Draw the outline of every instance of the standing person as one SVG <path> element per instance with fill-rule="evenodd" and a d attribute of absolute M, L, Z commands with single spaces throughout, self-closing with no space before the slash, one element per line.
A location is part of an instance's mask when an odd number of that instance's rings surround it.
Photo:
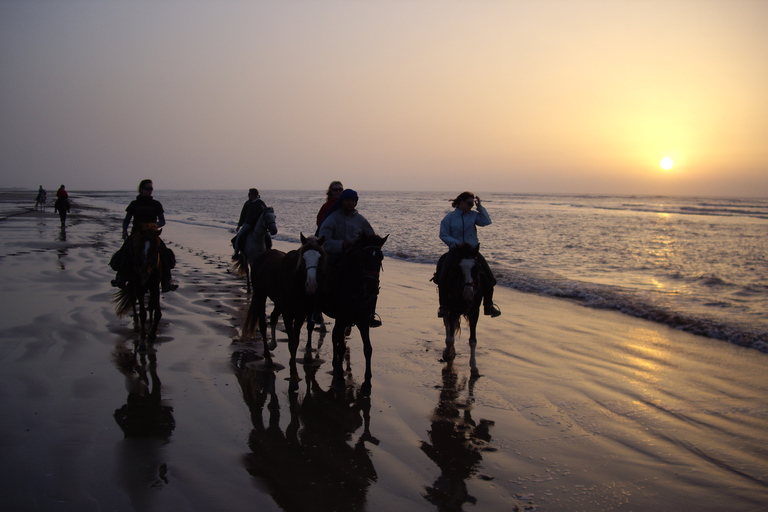
<path fill-rule="evenodd" d="M 122 227 L 122 236 L 124 243 L 120 250 L 113 256 L 110 266 L 118 272 L 116 278 L 112 281 L 112 285 L 120 288 L 124 288 L 130 275 L 130 260 L 127 247 L 127 240 L 129 236 L 128 229 L 133 219 L 132 235 L 136 230 L 138 225 L 148 223 L 154 223 L 160 228 L 165 225 L 164 211 L 161 203 L 152 197 L 153 189 L 153 180 L 146 179 L 141 181 L 138 189 L 139 195 L 128 205 Z M 171 281 L 171 270 L 175 265 L 175 257 L 160 239 L 160 255 L 162 266 L 161 286 L 164 293 L 176 290 L 179 286 Z"/>
<path fill-rule="evenodd" d="M 367 219 L 356 210 L 358 195 L 353 189 L 346 189 L 341 194 L 320 226 L 318 236 L 325 239 L 323 246 L 332 264 L 338 262 L 345 251 L 351 247 L 361 234 L 374 235 L 374 231 Z M 374 312 L 369 319 L 369 327 L 380 327 L 382 323 L 375 311 L 374 303 Z"/>
<path fill-rule="evenodd" d="M 70 210 L 70 204 L 68 198 L 66 192 L 62 195 L 57 194 L 57 198 L 54 204 L 54 212 L 58 212 L 60 217 L 61 225 L 62 229 L 65 227 L 66 217 Z"/>
<path fill-rule="evenodd" d="M 255 227 L 256 223 L 261 215 L 267 207 L 265 203 L 260 198 L 259 190 L 255 188 L 250 188 L 248 194 L 248 199 L 242 207 L 237 227 L 237 234 L 234 241 L 234 251 L 233 260 L 237 260 L 245 242 L 242 239 Z M 273 246 L 268 232 L 265 239 L 267 250 Z"/>
<path fill-rule="evenodd" d="M 36 211 L 39 207 L 44 208 L 45 203 L 47 194 L 45 190 L 40 184 L 36 198 L 35 209 Z"/>
<path fill-rule="evenodd" d="M 339 181 L 332 181 L 329 186 L 326 193 L 326 202 L 321 207 L 317 215 L 316 223 L 319 229 L 323 220 L 330 209 L 340 196 L 344 189 L 342 183 Z"/>
<path fill-rule="evenodd" d="M 65 191 L 65 186 L 62 184 L 59 189 L 58 189 L 56 194 L 57 196 L 57 198 L 62 198 L 60 197 L 68 198 L 68 194 L 66 190 Z"/>
<path fill-rule="evenodd" d="M 444 317 L 444 287 L 440 286 L 454 262 L 455 250 L 459 244 L 465 243 L 475 248 L 479 247 L 479 243 L 476 226 L 489 226 L 492 222 L 487 211 L 482 205 L 480 199 L 470 192 L 465 191 L 460 194 L 452 201 L 452 205 L 455 209 L 444 217 L 440 225 L 439 237 L 449 248 L 448 253 L 442 256 L 438 262 L 436 273 L 438 280 L 440 306 L 438 312 L 438 317 Z M 496 281 L 484 257 L 478 251 L 477 259 L 488 280 L 485 294 L 483 298 L 484 314 L 495 318 L 501 314 L 499 309 L 493 302 L 493 291 Z M 472 211 L 472 206 L 476 206 L 476 211 Z"/>

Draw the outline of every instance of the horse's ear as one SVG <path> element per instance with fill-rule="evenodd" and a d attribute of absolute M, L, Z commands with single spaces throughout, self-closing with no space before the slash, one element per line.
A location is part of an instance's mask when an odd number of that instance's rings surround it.
<path fill-rule="evenodd" d="M 385 244 L 389 236 L 389 234 L 388 234 L 384 237 L 383 238 L 381 242 L 381 245 L 384 245 L 384 242 Z"/>
<path fill-rule="evenodd" d="M 157 230 L 156 235 L 159 237 L 160 236 L 162 232 L 162 228 L 161 228 Z"/>
<path fill-rule="evenodd" d="M 302 245 L 305 245 L 307 243 L 307 239 L 306 238 L 303 234 L 303 232 L 300 232 L 300 240 Z"/>

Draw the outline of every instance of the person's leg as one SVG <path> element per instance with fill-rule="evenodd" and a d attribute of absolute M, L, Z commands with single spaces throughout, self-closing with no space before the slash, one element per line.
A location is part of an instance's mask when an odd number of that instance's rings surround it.
<path fill-rule="evenodd" d="M 159 254 L 162 266 L 161 285 L 162 292 L 165 293 L 176 290 L 179 286 L 172 282 L 171 270 L 175 265 L 175 257 L 170 249 L 167 248 L 162 240 L 160 240 L 159 247 Z"/>
<path fill-rule="evenodd" d="M 477 259 L 484 276 L 484 294 L 483 298 L 484 310 L 484 314 L 493 317 L 498 317 L 501 313 L 498 307 L 494 305 L 493 300 L 494 287 L 496 283 L 496 280 L 485 258 L 478 252 Z"/>
<path fill-rule="evenodd" d="M 246 233 L 248 233 L 251 229 L 251 225 L 246 223 L 242 225 L 240 229 L 239 229 L 235 238 L 233 259 L 237 259 L 242 248 L 243 241 L 242 240 Z"/>
<path fill-rule="evenodd" d="M 447 302 L 448 287 L 446 283 L 447 276 L 454 262 L 454 251 L 449 251 L 441 256 L 438 262 L 435 274 L 437 279 L 439 302 L 438 317 L 441 318 L 445 316 L 445 305 Z"/>

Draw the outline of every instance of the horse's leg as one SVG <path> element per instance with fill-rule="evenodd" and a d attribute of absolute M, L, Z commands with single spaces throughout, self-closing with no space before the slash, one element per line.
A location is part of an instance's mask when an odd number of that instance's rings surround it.
<path fill-rule="evenodd" d="M 151 330 L 149 334 L 150 340 L 154 340 L 156 338 L 161 316 L 162 316 L 160 308 L 160 291 L 158 286 L 153 286 L 151 290 L 150 289 L 149 303 L 151 326 Z"/>
<path fill-rule="evenodd" d="M 133 327 L 134 332 L 140 332 L 140 320 L 139 313 L 137 309 L 137 301 L 134 297 L 134 300 L 132 304 L 133 316 L 133 321 L 134 329 Z"/>
<path fill-rule="evenodd" d="M 270 350 L 275 350 L 277 347 L 277 340 L 276 336 L 277 326 L 279 318 L 282 313 L 280 309 L 276 306 L 275 306 L 270 316 L 271 341 L 269 342 L 269 346 Z M 266 322 L 265 324 L 264 330 L 266 333 Z M 286 323 L 286 330 L 289 330 Z M 285 322 L 285 316 L 284 318 L 284 324 Z"/>
<path fill-rule="evenodd" d="M 146 331 L 147 311 L 145 301 L 145 296 L 144 292 L 137 293 L 137 300 L 139 304 L 140 335 L 140 337 L 143 341 L 146 337 Z"/>
<path fill-rule="evenodd" d="M 447 362 L 452 361 L 455 357 L 455 346 L 454 348 L 456 324 L 460 321 L 460 318 L 452 314 L 447 314 L 444 318 L 444 323 L 446 334 L 445 342 L 446 346 L 443 353 L 443 360 Z"/>
<path fill-rule="evenodd" d="M 339 387 L 344 387 L 343 370 L 343 363 L 346 352 L 346 342 L 344 334 L 345 326 L 342 322 L 337 319 L 334 325 L 332 332 L 333 356 L 333 361 L 332 365 L 333 369 L 333 385 Z"/>
<path fill-rule="evenodd" d="M 306 318 L 307 330 L 307 343 L 305 347 L 304 362 L 309 364 L 312 360 L 312 335 L 314 328 L 315 324 L 313 318 L 313 313 L 310 311 Z"/>
<path fill-rule="evenodd" d="M 363 343 L 363 350 L 365 358 L 365 373 L 364 377 L 366 382 L 369 382 L 372 377 L 371 363 L 372 357 L 372 346 L 370 336 L 370 328 L 366 318 L 360 320 L 357 324 Z"/>

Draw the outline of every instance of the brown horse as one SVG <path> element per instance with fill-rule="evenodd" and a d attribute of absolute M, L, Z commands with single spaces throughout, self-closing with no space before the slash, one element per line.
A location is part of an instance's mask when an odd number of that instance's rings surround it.
<path fill-rule="evenodd" d="M 129 253 L 131 272 L 126 286 L 115 294 L 114 302 L 116 315 L 121 318 L 133 311 L 134 330 L 141 333 L 141 340 L 147 339 L 151 341 L 155 340 L 161 316 L 160 301 L 160 284 L 162 272 L 162 267 L 160 255 L 160 235 L 162 231 L 155 223 L 139 224 L 136 230 L 129 238 Z M 148 293 L 148 299 L 145 303 L 145 297 Z M 138 303 L 139 309 L 135 308 Z"/>
<path fill-rule="evenodd" d="M 380 285 L 379 275 L 382 267 L 383 256 L 382 247 L 389 236 L 383 237 L 376 235 L 362 235 L 349 250 L 344 253 L 342 259 L 329 272 L 329 281 L 320 294 L 322 313 L 336 320 L 332 332 L 334 381 L 337 386 L 343 386 L 343 363 L 347 348 L 345 336 L 346 328 L 356 325 L 361 335 L 366 363 L 365 380 L 368 384 L 363 391 L 370 393 L 372 347 L 370 337 L 369 319 L 374 312 Z"/>
<path fill-rule="evenodd" d="M 305 320 L 312 311 L 326 265 L 326 254 L 322 246 L 322 241 L 314 237 L 306 238 L 301 234 L 301 248 L 286 253 L 273 249 L 266 251 L 257 257 L 251 273 L 252 299 L 243 329 L 243 339 L 250 339 L 258 328 L 264 343 L 264 358 L 270 365 L 272 361 L 269 350 L 276 348 L 275 336 L 277 319 L 282 314 L 289 341 L 290 361 L 293 370 L 295 364 L 301 329 Z M 267 297 L 273 301 L 274 307 L 271 317 L 272 337 L 268 344 L 265 306 Z"/>

